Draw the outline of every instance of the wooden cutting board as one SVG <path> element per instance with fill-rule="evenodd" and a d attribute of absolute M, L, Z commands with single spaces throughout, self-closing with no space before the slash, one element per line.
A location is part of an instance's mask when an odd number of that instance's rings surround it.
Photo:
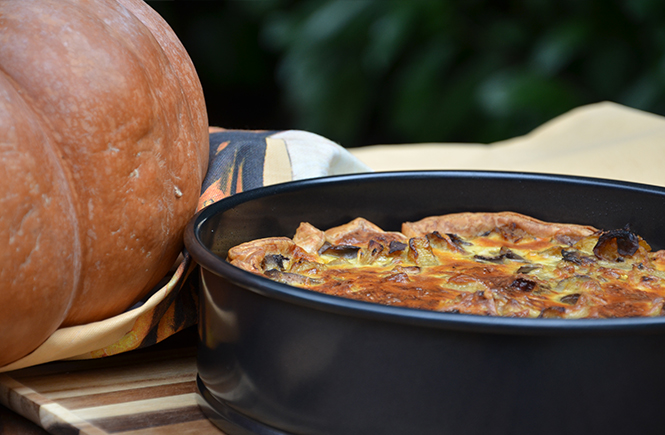
<path fill-rule="evenodd" d="M 81 434 L 102 435 L 120 433 L 124 435 L 167 434 L 205 434 L 219 435 L 224 433 L 206 419 L 196 402 L 196 343 L 196 328 L 189 328 L 153 347 L 97 360 L 56 362 L 6 373 L 0 374 L 0 404 L 25 417 L 52 434 Z"/>

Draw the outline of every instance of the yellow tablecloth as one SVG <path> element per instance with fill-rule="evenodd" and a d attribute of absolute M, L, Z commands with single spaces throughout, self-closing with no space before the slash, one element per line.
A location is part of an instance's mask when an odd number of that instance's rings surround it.
<path fill-rule="evenodd" d="M 608 102 L 603 102 L 578 108 L 552 120 L 524 136 L 490 144 L 445 144 L 437 143 L 402 145 L 379 145 L 352 149 L 351 153 L 376 171 L 425 169 L 451 169 L 502 170 L 552 173 L 607 178 L 665 186 L 665 117 L 660 116 Z"/>

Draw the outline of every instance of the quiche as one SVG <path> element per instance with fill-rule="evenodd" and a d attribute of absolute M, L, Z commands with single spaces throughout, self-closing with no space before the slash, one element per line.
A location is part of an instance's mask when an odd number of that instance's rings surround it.
<path fill-rule="evenodd" d="M 589 226 L 546 222 L 514 212 L 462 213 L 428 217 L 416 222 L 404 222 L 400 232 L 385 231 L 364 218 L 357 218 L 346 224 L 323 231 L 308 223 L 301 223 L 293 237 L 274 237 L 254 240 L 229 249 L 227 261 L 238 267 L 276 281 L 330 295 L 387 305 L 464 314 L 537 318 L 602 318 L 662 316 L 665 299 L 665 251 L 653 252 L 647 242 L 627 228 L 602 230 Z"/>

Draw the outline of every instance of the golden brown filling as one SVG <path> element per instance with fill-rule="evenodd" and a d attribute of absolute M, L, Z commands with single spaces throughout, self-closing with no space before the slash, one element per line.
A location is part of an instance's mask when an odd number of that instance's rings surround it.
<path fill-rule="evenodd" d="M 324 232 L 307 223 L 301 224 L 292 240 L 284 237 L 261 239 L 239 245 L 229 251 L 228 260 L 234 265 L 277 281 L 327 294 L 388 305 L 457 313 L 521 317 L 591 318 L 654 316 L 662 315 L 665 298 L 665 251 L 652 252 L 648 244 L 628 229 L 601 231 L 591 227 L 547 223 L 513 213 L 464 213 L 430 218 L 414 223 L 405 223 L 401 232 L 386 232 L 362 218 Z"/>

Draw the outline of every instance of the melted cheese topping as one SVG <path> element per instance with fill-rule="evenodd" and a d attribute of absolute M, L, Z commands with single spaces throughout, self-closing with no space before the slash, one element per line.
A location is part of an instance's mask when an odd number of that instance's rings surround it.
<path fill-rule="evenodd" d="M 524 317 L 591 318 L 654 316 L 662 314 L 665 301 L 665 254 L 661 251 L 653 253 L 644 241 L 626 230 L 613 233 L 594 231 L 585 233 L 545 235 L 506 230 L 514 227 L 499 227 L 474 235 L 442 234 L 436 231 L 409 238 L 400 233 L 388 233 L 362 219 L 341 227 L 323 232 L 304 223 L 292 241 L 286 238 L 262 239 L 238 246 L 228 252 L 231 263 L 274 280 L 327 294 L 381 304 L 447 312 L 486 315 Z"/>

